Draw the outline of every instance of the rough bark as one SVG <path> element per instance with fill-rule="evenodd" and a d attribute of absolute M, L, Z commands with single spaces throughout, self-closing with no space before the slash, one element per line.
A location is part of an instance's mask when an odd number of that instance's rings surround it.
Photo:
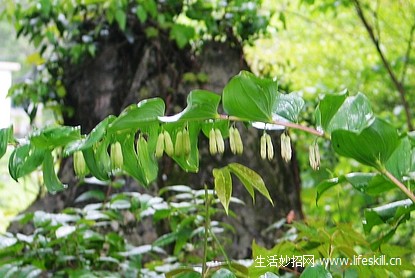
<path fill-rule="evenodd" d="M 188 49 L 181 50 L 166 38 L 160 37 L 157 41 L 138 40 L 133 44 L 115 41 L 102 43 L 101 48 L 96 57 L 88 59 L 78 65 L 66 65 L 64 83 L 67 90 L 66 105 L 73 107 L 75 115 L 65 118 L 65 124 L 74 125 L 81 125 L 83 132 L 90 132 L 98 122 L 110 114 L 117 114 L 130 103 L 136 103 L 145 98 L 159 96 L 166 100 L 167 113 L 172 114 L 181 111 L 185 105 L 186 94 L 193 88 L 203 88 L 219 93 L 231 77 L 247 67 L 243 57 L 241 48 L 231 48 L 225 43 L 208 43 L 197 57 Z M 276 240 L 276 234 L 264 234 L 263 230 L 273 223 L 285 217 L 290 211 L 294 212 L 297 218 L 302 218 L 300 195 L 300 179 L 295 154 L 291 163 L 284 163 L 279 154 L 279 135 L 273 135 L 276 153 L 276 157 L 272 162 L 262 161 L 259 157 L 258 143 L 259 139 L 258 131 L 251 129 L 244 129 L 240 126 L 245 146 L 244 156 L 236 157 L 227 152 L 221 157 L 211 157 L 206 147 L 201 147 L 201 171 L 197 174 L 185 174 L 169 159 L 163 159 L 160 166 L 160 174 L 169 177 L 165 183 L 160 177 L 157 182 L 151 187 L 155 193 L 158 188 L 175 183 L 186 184 L 196 187 L 202 187 L 204 183 L 212 185 L 212 169 L 237 161 L 257 171 L 264 178 L 275 204 L 274 208 L 263 196 L 257 196 L 255 206 L 243 186 L 236 182 L 234 186 L 234 195 L 245 202 L 246 206 L 231 206 L 239 216 L 235 219 L 227 219 L 238 231 L 233 237 L 233 243 L 229 250 L 231 257 L 242 258 L 250 255 L 251 240 L 270 245 Z M 30 207 L 28 211 L 41 210 L 56 212 L 65 207 L 74 205 L 73 200 L 81 193 L 94 186 L 75 186 L 76 180 L 73 175 L 71 159 L 63 161 L 60 173 L 62 181 L 70 185 L 69 189 L 55 195 L 48 195 L 38 200 Z M 184 72 L 202 72 L 208 74 L 209 82 L 202 84 L 190 84 L 182 82 Z M 200 146 L 207 146 L 207 140 L 201 137 Z M 128 189 L 143 190 L 132 183 Z M 135 241 L 142 241 L 143 236 L 134 235 Z M 150 229 L 146 231 L 153 234 L 154 230 Z"/>

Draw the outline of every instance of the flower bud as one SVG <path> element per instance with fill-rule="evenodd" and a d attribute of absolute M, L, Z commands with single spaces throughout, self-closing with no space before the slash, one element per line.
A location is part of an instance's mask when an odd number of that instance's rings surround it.
<path fill-rule="evenodd" d="M 284 161 L 288 162 L 291 160 L 292 156 L 291 141 L 289 136 L 284 133 L 281 136 L 281 155 L 284 160 Z"/>
<path fill-rule="evenodd" d="M 184 129 L 183 134 L 183 145 L 184 153 L 186 156 L 190 154 L 191 148 L 190 138 L 189 131 L 186 129 Z"/>
<path fill-rule="evenodd" d="M 272 160 L 274 156 L 274 150 L 272 142 L 271 137 L 270 135 L 266 134 L 266 140 L 267 150 L 267 154 L 268 160 Z"/>
<path fill-rule="evenodd" d="M 210 154 L 213 155 L 217 154 L 218 151 L 216 138 L 216 134 L 213 128 L 210 130 L 209 137 L 209 146 Z"/>
<path fill-rule="evenodd" d="M 176 140 L 174 150 L 175 148 L 175 155 L 178 156 L 182 156 L 184 151 L 183 146 L 183 132 L 181 131 L 179 131 L 176 136 Z"/>
<path fill-rule="evenodd" d="M 243 145 L 241 137 L 238 129 L 236 127 L 234 130 L 234 138 L 236 150 L 236 152 L 239 156 L 240 155 L 243 153 Z"/>
<path fill-rule="evenodd" d="M 164 131 L 164 146 L 166 154 L 171 157 L 174 153 L 174 149 L 172 140 L 170 134 L 166 131 Z"/>
<path fill-rule="evenodd" d="M 164 137 L 165 137 L 163 132 L 161 132 L 158 136 L 158 137 L 156 145 L 156 149 L 155 154 L 156 158 L 158 158 L 162 157 L 165 148 L 164 139 L 165 141 Z"/>
<path fill-rule="evenodd" d="M 235 136 L 234 131 L 235 133 L 235 128 L 231 126 L 229 129 L 229 141 L 231 152 L 234 154 L 238 153 L 237 152 L 235 141 Z"/>
<path fill-rule="evenodd" d="M 225 149 L 224 145 L 224 141 L 221 133 L 219 129 L 215 129 L 215 137 L 217 148 L 218 153 L 223 154 Z"/>
<path fill-rule="evenodd" d="M 88 173 L 88 169 L 86 165 L 86 164 L 82 151 L 76 151 L 73 156 L 73 162 L 75 174 L 80 178 L 81 178 L 85 177 Z"/>
<path fill-rule="evenodd" d="M 261 137 L 260 142 L 260 155 L 262 159 L 266 159 L 267 153 L 267 142 L 266 142 L 267 140 L 265 132 Z"/>
<path fill-rule="evenodd" d="M 310 146 L 309 147 L 309 156 L 310 166 L 311 166 L 313 170 L 318 170 L 320 165 L 320 156 L 318 144 L 317 145 L 316 143 Z"/>
<path fill-rule="evenodd" d="M 111 167 L 112 171 L 116 171 L 121 169 L 123 165 L 123 157 L 121 145 L 119 142 L 114 142 L 116 143 L 111 144 L 110 149 L 110 159 Z"/>

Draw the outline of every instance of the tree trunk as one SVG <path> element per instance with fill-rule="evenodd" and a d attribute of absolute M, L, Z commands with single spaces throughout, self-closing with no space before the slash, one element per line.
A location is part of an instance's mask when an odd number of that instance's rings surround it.
<path fill-rule="evenodd" d="M 179 49 L 166 37 L 161 36 L 156 40 L 137 40 L 132 44 L 125 42 L 113 41 L 103 42 L 95 58 L 88 59 L 78 65 L 68 64 L 64 66 L 65 72 L 63 82 L 67 90 L 64 104 L 73 109 L 74 115 L 64 117 L 65 125 L 80 125 L 83 132 L 90 132 L 96 124 L 110 114 L 118 115 L 126 106 L 146 98 L 159 96 L 165 100 L 168 114 L 180 112 L 184 107 L 187 94 L 192 88 L 201 88 L 220 93 L 227 82 L 242 69 L 247 69 L 241 48 L 231 48 L 228 44 L 212 42 L 205 45 L 201 53 L 197 56 L 188 49 Z M 293 212 L 297 218 L 302 218 L 300 195 L 300 183 L 299 170 L 294 150 L 293 161 L 287 164 L 281 159 L 279 149 L 279 134 L 273 134 L 276 157 L 271 162 L 260 160 L 258 147 L 260 134 L 255 129 L 240 129 L 245 146 L 245 153 L 241 157 L 232 156 L 228 150 L 222 157 L 211 157 L 208 153 L 207 140 L 201 138 L 200 145 L 201 159 L 200 172 L 196 174 L 185 174 L 169 159 L 162 160 L 159 173 L 168 177 L 167 182 L 160 178 L 152 187 L 154 193 L 163 186 L 174 184 L 186 184 L 196 187 L 202 187 L 205 183 L 212 186 L 212 169 L 220 167 L 232 162 L 238 162 L 255 170 L 262 176 L 276 205 L 271 205 L 264 197 L 258 196 L 254 205 L 248 193 L 241 184 L 234 183 L 233 195 L 244 201 L 247 205 L 231 205 L 231 209 L 237 212 L 238 219 L 227 219 L 236 229 L 229 255 L 234 258 L 249 257 L 252 240 L 268 245 L 273 245 L 277 235 L 263 232 L 268 226 Z M 65 207 L 74 205 L 74 199 L 93 185 L 83 186 L 75 186 L 77 181 L 73 174 L 71 159 L 65 159 L 62 164 L 60 175 L 63 182 L 70 185 L 68 189 L 55 195 L 48 195 L 38 200 L 30 207 L 28 211 L 41 210 L 56 212 Z M 199 72 L 207 74 L 208 82 L 204 83 L 198 82 L 194 83 L 184 82 L 183 75 L 187 72 Z M 127 188 L 132 189 L 135 185 L 129 184 Z M 143 188 L 138 187 L 142 192 Z"/>

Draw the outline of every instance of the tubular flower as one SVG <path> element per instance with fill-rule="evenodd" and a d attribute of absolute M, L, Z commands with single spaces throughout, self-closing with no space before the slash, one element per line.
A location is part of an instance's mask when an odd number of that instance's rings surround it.
<path fill-rule="evenodd" d="M 320 157 L 319 148 L 317 143 L 313 143 L 315 144 L 309 146 L 309 156 L 310 166 L 311 166 L 313 170 L 318 170 L 320 165 Z"/>
<path fill-rule="evenodd" d="M 111 144 L 110 149 L 110 157 L 111 169 L 114 171 L 120 170 L 122 168 L 123 164 L 123 157 L 121 145 L 119 142 L 114 142 L 116 143 Z"/>
<path fill-rule="evenodd" d="M 184 152 L 183 141 L 183 132 L 181 131 L 179 131 L 176 136 L 176 140 L 174 150 L 175 148 L 175 155 L 178 156 L 182 156 Z"/>
<path fill-rule="evenodd" d="M 186 156 L 190 154 L 191 148 L 190 138 L 189 131 L 185 128 L 183 131 L 183 138 L 182 136 L 183 144 L 184 155 L 186 155 Z"/>
<path fill-rule="evenodd" d="M 164 149 L 167 155 L 171 157 L 174 153 L 174 149 L 172 140 L 170 134 L 166 131 L 163 132 L 164 138 Z"/>
<path fill-rule="evenodd" d="M 260 152 L 261 158 L 265 160 L 267 155 L 267 137 L 265 132 L 261 137 L 260 142 Z"/>
<path fill-rule="evenodd" d="M 225 149 L 224 145 L 224 141 L 221 133 L 219 129 L 215 129 L 215 138 L 217 147 L 217 151 L 219 154 L 223 154 Z"/>
<path fill-rule="evenodd" d="M 82 151 L 76 151 L 73 156 L 73 160 L 74 170 L 77 177 L 81 178 L 85 177 L 88 173 L 88 169 L 86 165 L 86 164 Z"/>
<path fill-rule="evenodd" d="M 158 136 L 157 142 L 156 145 L 156 149 L 155 154 L 156 158 L 158 158 L 162 157 L 165 147 L 165 142 L 164 144 L 165 139 L 164 136 L 165 138 L 164 132 L 161 132 Z"/>
<path fill-rule="evenodd" d="M 209 150 L 211 155 L 213 155 L 217 154 L 218 150 L 217 146 L 216 135 L 215 130 L 212 128 L 209 133 Z"/>
<path fill-rule="evenodd" d="M 289 136 L 284 133 L 281 136 L 281 155 L 284 160 L 284 161 L 288 162 L 291 160 L 292 156 L 291 141 Z"/>

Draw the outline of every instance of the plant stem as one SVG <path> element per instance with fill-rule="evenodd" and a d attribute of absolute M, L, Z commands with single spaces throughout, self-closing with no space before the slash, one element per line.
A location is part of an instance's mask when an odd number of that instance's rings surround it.
<path fill-rule="evenodd" d="M 304 131 L 320 137 L 324 136 L 324 132 L 316 130 L 316 129 L 305 126 L 298 124 L 289 122 L 274 120 L 273 121 L 269 123 L 274 124 L 292 128 Z M 228 119 L 234 121 L 247 121 L 235 116 L 231 116 L 223 114 L 220 114 L 219 117 L 221 119 Z"/>
<path fill-rule="evenodd" d="M 210 222 L 209 211 L 209 202 L 208 189 L 206 183 L 204 187 L 205 191 L 205 220 L 204 243 L 204 247 L 202 269 L 202 277 L 206 277 L 207 267 L 207 258 L 208 240 L 209 222 Z"/>
<path fill-rule="evenodd" d="M 403 84 L 403 80 L 399 81 L 396 75 L 393 71 L 390 63 L 387 59 L 384 53 L 380 47 L 380 43 L 379 39 L 375 34 L 373 28 L 369 23 L 363 11 L 361 4 L 359 0 L 353 0 L 357 14 L 362 22 L 365 28 L 369 35 L 371 40 L 375 47 L 378 54 L 381 59 L 384 66 L 387 71 L 389 76 L 391 80 L 398 92 L 401 100 L 401 102 L 404 107 L 408 129 L 410 131 L 414 130 L 413 128 L 410 107 L 406 98 L 406 90 Z M 407 53 L 409 56 L 410 49 L 409 47 L 409 52 Z"/>
<path fill-rule="evenodd" d="M 395 185 L 411 199 L 414 204 L 415 202 L 415 195 L 400 181 L 387 170 L 383 168 L 382 172 L 385 176 L 389 178 Z"/>

